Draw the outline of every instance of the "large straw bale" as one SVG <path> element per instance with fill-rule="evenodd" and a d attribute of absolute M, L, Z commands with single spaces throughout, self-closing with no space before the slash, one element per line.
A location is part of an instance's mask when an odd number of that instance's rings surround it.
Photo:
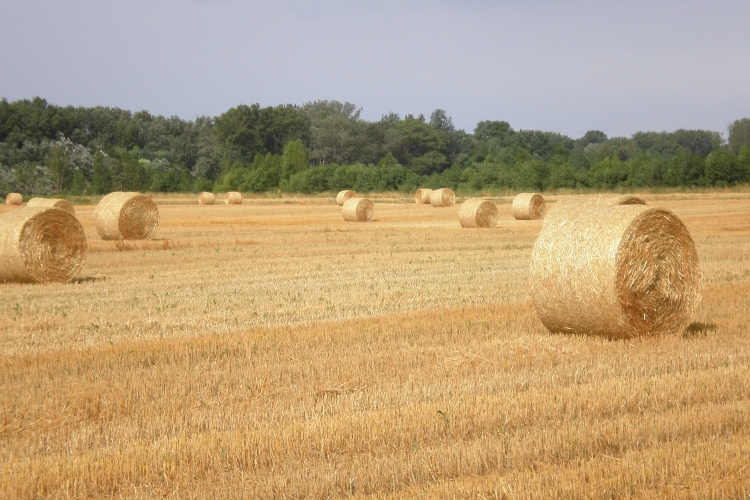
<path fill-rule="evenodd" d="M 442 188 L 433 191 L 430 196 L 430 204 L 435 207 L 449 207 L 455 204 L 455 195 L 453 191 L 449 188 Z"/>
<path fill-rule="evenodd" d="M 225 205 L 241 205 L 243 200 L 242 201 L 242 196 L 240 192 L 227 192 L 225 196 Z"/>
<path fill-rule="evenodd" d="M 39 197 L 35 197 L 30 199 L 26 206 L 31 207 L 50 207 L 59 208 L 64 210 L 70 213 L 75 216 L 75 210 L 72 204 L 65 200 L 61 199 L 51 199 Z"/>
<path fill-rule="evenodd" d="M 544 217 L 546 210 L 546 204 L 544 199 L 539 193 L 520 193 L 514 197 L 512 205 L 512 212 L 515 219 L 520 220 L 536 220 Z"/>
<path fill-rule="evenodd" d="M 687 325 L 700 300 L 701 274 L 696 248 L 685 225 L 670 211 L 640 205 L 602 206 L 593 211 L 590 205 L 558 206 L 546 218 L 533 250 L 530 271 L 530 292 L 542 323 L 552 332 L 598 335 L 611 338 L 625 338 L 679 331 Z"/>
<path fill-rule="evenodd" d="M 0 215 L 0 282 L 67 282 L 77 276 L 84 264 L 87 245 L 84 230 L 75 216 L 62 209 L 46 207 L 26 207 Z"/>
<path fill-rule="evenodd" d="M 431 196 L 434 190 L 427 188 L 421 188 L 416 190 L 415 195 L 415 202 L 418 204 L 431 204 Z"/>
<path fill-rule="evenodd" d="M 23 201 L 23 196 L 19 193 L 8 193 L 6 196 L 6 204 L 8 205 L 12 205 L 17 206 L 22 205 Z"/>
<path fill-rule="evenodd" d="M 368 199 L 355 197 L 347 200 L 342 207 L 342 213 L 344 220 L 351 221 L 368 222 L 372 220 L 374 212 L 374 204 Z"/>
<path fill-rule="evenodd" d="M 336 199 L 337 203 L 339 206 L 343 206 L 345 202 L 349 199 L 357 196 L 356 192 L 355 192 L 351 190 L 344 190 L 339 192 Z"/>
<path fill-rule="evenodd" d="M 463 203 L 459 210 L 459 221 L 462 227 L 467 228 L 489 228 L 496 227 L 498 220 L 498 210 L 496 205 L 490 201 L 477 198 L 470 198 Z"/>
<path fill-rule="evenodd" d="M 94 210 L 95 225 L 99 236 L 105 240 L 135 240 L 150 239 L 154 237 L 159 223 L 159 210 L 155 203 L 145 196 L 136 192 L 115 192 L 105 195 Z"/>
<path fill-rule="evenodd" d="M 216 196 L 213 193 L 209 192 L 201 192 L 198 201 L 199 205 L 214 205 L 216 200 Z"/>

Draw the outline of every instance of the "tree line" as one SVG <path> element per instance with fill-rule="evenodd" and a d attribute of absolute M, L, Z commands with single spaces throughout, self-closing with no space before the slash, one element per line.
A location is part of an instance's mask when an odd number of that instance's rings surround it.
<path fill-rule="evenodd" d="M 361 109 L 350 103 L 323 101 L 279 106 L 239 105 L 218 116 L 186 120 L 112 108 L 56 106 L 38 97 L 30 100 L 0 101 L 0 194 L 17 191 L 27 195 L 71 194 L 103 194 L 116 190 L 183 192 L 239 190 L 246 192 L 282 191 L 307 193 L 353 189 L 363 192 L 397 190 L 408 192 L 420 187 L 449 187 L 467 193 L 486 190 L 615 189 L 658 187 L 703 187 L 726 186 L 750 182 L 750 118 L 737 119 L 728 126 L 728 139 L 716 131 L 682 129 L 672 132 L 639 132 L 630 137 L 610 137 L 595 129 L 576 139 L 555 132 L 513 129 L 506 121 L 480 121 L 471 133 L 456 128 L 445 111 L 438 109 L 427 117 L 390 113 L 371 123 L 361 118 Z"/>

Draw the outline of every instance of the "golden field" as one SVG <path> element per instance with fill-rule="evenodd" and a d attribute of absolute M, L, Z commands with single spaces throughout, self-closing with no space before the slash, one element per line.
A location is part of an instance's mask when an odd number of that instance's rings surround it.
<path fill-rule="evenodd" d="M 549 334 L 537 318 L 527 286 L 527 268 L 541 221 L 514 221 L 509 197 L 495 198 L 502 220 L 496 229 L 461 229 L 457 209 L 415 205 L 411 197 L 375 196 L 375 220 L 370 223 L 346 223 L 332 198 L 249 198 L 240 206 L 197 206 L 197 196 L 154 196 L 162 216 L 156 241 L 104 242 L 95 234 L 92 204 L 74 207 L 90 242 L 86 264 L 79 278 L 67 285 L 0 284 L 0 498 L 155 498 L 335 498 L 353 496 L 380 498 L 749 498 L 750 489 L 750 192 L 643 195 L 648 204 L 671 209 L 685 222 L 695 240 L 704 276 L 703 301 L 694 319 L 714 327 L 653 338 L 619 341 Z"/>

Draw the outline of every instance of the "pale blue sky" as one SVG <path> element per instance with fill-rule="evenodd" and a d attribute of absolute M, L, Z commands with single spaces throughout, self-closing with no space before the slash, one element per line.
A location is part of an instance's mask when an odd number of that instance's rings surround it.
<path fill-rule="evenodd" d="M 132 0 L 126 2 L 105 0 L 33 1 L 3 0 L 0 4 L 0 96 L 12 100 L 40 96 L 57 105 L 112 106 L 192 119 L 199 115 L 217 115 L 238 104 L 259 102 L 262 106 L 330 99 L 352 102 L 363 108 L 362 117 L 372 121 L 389 112 L 429 115 L 436 108 L 445 109 L 458 127 L 471 131 L 479 120 L 507 120 L 514 128 L 550 130 L 578 137 L 590 129 L 601 129 L 611 136 L 628 135 L 640 130 L 711 129 L 725 134 L 728 122 L 750 115 L 750 0 L 638 0 L 617 2 L 574 0 L 385 1 L 381 2 L 348 1 Z"/>

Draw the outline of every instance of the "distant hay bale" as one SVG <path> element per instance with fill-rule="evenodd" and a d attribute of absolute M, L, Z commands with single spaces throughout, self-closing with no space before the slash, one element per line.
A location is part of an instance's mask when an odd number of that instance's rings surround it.
<path fill-rule="evenodd" d="M 214 205 L 216 200 L 216 196 L 213 193 L 209 192 L 201 192 L 198 201 L 199 205 Z"/>
<path fill-rule="evenodd" d="M 415 202 L 418 204 L 431 204 L 431 196 L 434 190 L 426 188 L 421 188 L 416 190 L 415 195 Z"/>
<path fill-rule="evenodd" d="M 153 238 L 157 229 L 159 221 L 159 210 L 155 203 L 145 196 L 136 192 L 113 192 L 102 198 L 94 211 L 96 229 L 100 237 L 105 240 L 140 240 Z"/>
<path fill-rule="evenodd" d="M 546 210 L 546 204 L 544 199 L 539 193 L 520 193 L 514 197 L 512 205 L 512 212 L 515 219 L 520 220 L 536 220 L 544 217 Z"/>
<path fill-rule="evenodd" d="M 372 220 L 374 212 L 374 204 L 368 199 L 355 197 L 347 200 L 342 207 L 342 214 L 345 221 L 351 221 L 368 222 Z"/>
<path fill-rule="evenodd" d="M 547 216 L 533 250 L 530 271 L 530 293 L 541 321 L 552 332 L 598 335 L 611 338 L 626 338 L 645 335 L 654 335 L 681 330 L 687 325 L 700 300 L 701 274 L 696 248 L 687 228 L 674 214 L 666 210 L 639 205 L 604 206 L 592 211 L 591 205 L 559 206 Z"/>
<path fill-rule="evenodd" d="M 489 228 L 496 227 L 498 220 L 498 210 L 496 205 L 490 201 L 477 198 L 470 198 L 463 203 L 459 210 L 459 221 L 462 227 L 467 228 Z"/>
<path fill-rule="evenodd" d="M 455 195 L 453 191 L 449 188 L 442 188 L 433 191 L 430 195 L 430 204 L 435 207 L 449 207 L 455 204 Z"/>
<path fill-rule="evenodd" d="M 23 201 L 23 198 L 21 194 L 17 193 L 8 193 L 6 196 L 6 204 L 9 205 L 17 206 L 22 205 Z"/>
<path fill-rule="evenodd" d="M 242 196 L 240 192 L 227 192 L 225 196 L 225 205 L 242 205 Z"/>
<path fill-rule="evenodd" d="M 76 217 L 63 209 L 46 207 L 26 207 L 0 215 L 0 282 L 36 282 L 40 283 L 67 282 L 77 276 L 84 264 L 87 245 L 84 230 Z"/>
<path fill-rule="evenodd" d="M 357 196 L 356 192 L 355 192 L 351 190 L 344 190 L 339 192 L 336 199 L 337 203 L 339 206 L 343 206 L 345 202 L 349 199 Z"/>
<path fill-rule="evenodd" d="M 26 206 L 31 207 L 50 207 L 59 208 L 64 210 L 70 213 L 75 216 L 75 210 L 72 204 L 65 200 L 61 199 L 51 199 L 39 197 L 35 197 L 30 199 Z"/>

